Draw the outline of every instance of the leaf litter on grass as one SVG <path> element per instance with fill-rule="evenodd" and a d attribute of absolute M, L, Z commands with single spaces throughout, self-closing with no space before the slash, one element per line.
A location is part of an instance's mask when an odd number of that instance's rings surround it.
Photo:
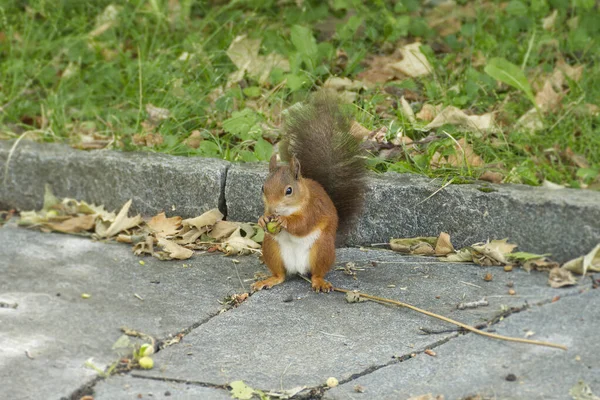
<path fill-rule="evenodd" d="M 586 255 L 576 258 L 565 263 L 561 266 L 556 262 L 548 258 L 549 254 L 538 254 L 523 252 L 513 252 L 517 248 L 517 244 L 508 243 L 508 239 L 494 240 L 474 244 L 461 249 L 455 250 L 447 233 L 443 232 L 437 237 L 391 238 L 389 245 L 392 250 L 406 254 L 414 255 L 437 256 L 441 261 L 452 262 L 472 262 L 482 266 L 520 266 L 528 272 L 532 270 L 549 271 L 548 283 L 552 288 L 574 285 L 578 282 L 572 273 L 584 275 L 588 272 L 600 272 L 600 243 Z"/>
<path fill-rule="evenodd" d="M 255 224 L 240 223 L 223 220 L 224 216 L 218 209 L 212 209 L 195 218 L 183 219 L 178 216 L 168 217 L 162 212 L 145 221 L 139 214 L 130 218 L 129 213 L 132 201 L 127 201 L 118 214 L 106 211 L 104 207 L 68 198 L 60 200 L 53 195 L 50 187 L 46 184 L 43 208 L 38 211 L 21 211 L 20 225 L 36 227 L 44 231 L 53 231 L 72 234 L 79 234 L 102 240 L 114 240 L 119 242 L 133 244 L 133 252 L 137 255 L 150 255 L 163 260 L 177 259 L 182 260 L 189 259 L 194 254 L 194 250 L 218 249 L 228 255 L 248 254 L 260 252 L 260 244 L 264 236 L 262 229 Z"/>

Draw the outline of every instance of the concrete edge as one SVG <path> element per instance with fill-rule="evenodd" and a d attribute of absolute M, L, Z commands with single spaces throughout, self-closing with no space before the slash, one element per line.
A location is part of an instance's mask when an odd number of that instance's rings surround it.
<path fill-rule="evenodd" d="M 370 177 L 368 185 L 366 208 L 347 240 L 348 245 L 367 245 L 389 241 L 390 237 L 434 236 L 442 231 L 450 233 L 454 246 L 461 247 L 489 239 L 509 238 L 511 242 L 519 244 L 519 250 L 552 254 L 557 260 L 562 261 L 584 254 L 600 242 L 600 192 L 569 189 L 555 190 L 511 184 L 496 185 L 483 182 L 467 185 L 450 185 L 441 189 L 445 182 L 417 175 L 387 173 Z M 0 206 L 24 210 L 38 208 L 42 205 L 44 184 L 49 182 L 57 196 L 78 198 L 116 209 L 133 197 L 132 211 L 148 216 L 164 210 L 167 214 L 192 217 L 217 206 L 230 220 L 255 221 L 262 212 L 261 186 L 267 171 L 267 164 L 232 164 L 222 160 L 197 157 L 182 157 L 151 153 L 126 153 L 108 150 L 88 151 L 75 150 L 65 145 L 20 142 L 14 151 L 9 164 L 6 185 L 0 180 Z M 3 180 L 7 158 L 14 141 L 0 142 L 0 163 Z"/>

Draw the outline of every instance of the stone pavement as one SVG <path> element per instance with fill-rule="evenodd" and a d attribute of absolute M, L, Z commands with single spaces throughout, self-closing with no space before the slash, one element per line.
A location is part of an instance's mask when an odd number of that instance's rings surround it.
<path fill-rule="evenodd" d="M 430 393 L 454 400 L 476 395 L 498 399 L 570 399 L 569 391 L 581 379 L 600 395 L 599 291 L 593 289 L 590 277 L 574 288 L 550 289 L 543 273 L 437 262 L 429 258 L 405 257 L 383 250 L 338 249 L 338 265 L 353 261 L 358 269 L 356 279 L 338 269 L 328 275 L 335 286 L 400 300 L 475 326 L 494 321 L 489 329 L 497 333 L 559 343 L 568 346 L 568 351 L 499 341 L 475 335 L 457 333 L 453 326 L 412 311 L 369 302 L 347 303 L 341 293 L 315 294 L 304 280 L 294 278 L 271 290 L 254 294 L 237 308 L 228 309 L 220 303 L 231 294 L 246 292 L 256 271 L 266 271 L 255 256 L 238 256 L 239 264 L 220 254 L 197 254 L 191 260 L 167 262 L 145 257 L 143 266 L 127 245 L 97 242 L 81 237 L 37 232 L 9 225 L 0 228 L 0 341 L 0 399 L 78 399 L 87 393 L 97 399 L 231 399 L 227 384 L 238 379 L 263 392 L 306 387 L 296 398 L 351 399 L 400 399 Z M 154 369 L 103 378 L 85 364 L 87 359 L 102 370 L 121 357 L 112 347 L 120 336 L 123 325 L 163 341 L 182 333 L 183 340 L 154 354 Z M 490 306 L 458 311 L 457 303 L 477 300 L 486 297 Z M 323 387 L 328 377 L 338 378 L 340 385 L 330 390 Z M 509 296 L 507 282 L 512 281 L 517 295 Z M 481 279 L 488 271 L 494 275 L 490 283 Z M 425 349 L 433 349 L 435 356 L 424 354 Z M 511 373 L 516 380 L 506 380 Z"/>

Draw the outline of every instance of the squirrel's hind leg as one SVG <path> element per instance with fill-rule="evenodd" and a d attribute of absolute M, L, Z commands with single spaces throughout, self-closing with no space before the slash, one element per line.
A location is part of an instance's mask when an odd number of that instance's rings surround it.
<path fill-rule="evenodd" d="M 335 243 L 334 236 L 328 235 L 322 235 L 315 243 L 311 249 L 310 255 L 311 277 L 312 288 L 317 292 L 329 292 L 333 290 L 332 284 L 324 279 L 325 275 L 329 272 L 335 261 Z"/>
<path fill-rule="evenodd" d="M 251 285 L 251 291 L 254 292 L 264 289 L 268 289 L 285 281 L 286 273 L 282 258 L 281 257 L 278 243 L 268 234 L 266 234 L 262 246 L 264 262 L 271 272 L 272 276 L 264 280 L 258 281 Z"/>

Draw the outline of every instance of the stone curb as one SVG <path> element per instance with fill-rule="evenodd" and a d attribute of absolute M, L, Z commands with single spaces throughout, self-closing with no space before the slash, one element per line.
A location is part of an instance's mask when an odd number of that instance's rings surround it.
<path fill-rule="evenodd" d="M 392 237 L 436 236 L 442 231 L 450 233 L 454 246 L 458 248 L 489 239 L 509 238 L 511 242 L 519 244 L 519 250 L 541 253 L 551 253 L 555 259 L 562 261 L 587 253 L 600 241 L 600 192 L 566 189 L 554 190 L 517 185 L 496 185 L 481 183 L 466 185 L 450 185 L 442 189 L 444 182 L 410 174 L 387 173 L 369 178 L 366 208 L 346 243 L 352 245 L 367 245 L 386 242 Z M 18 144 L 8 166 L 7 184 L 0 187 L 0 206 L 27 210 L 41 207 L 45 182 L 49 183 L 57 196 L 76 198 L 105 205 L 110 209 L 118 209 L 128 199 L 133 198 L 132 211 L 149 216 L 161 211 L 186 217 L 195 216 L 211 208 L 218 207 L 232 220 L 255 221 L 262 212 L 261 185 L 267 172 L 265 164 L 238 165 L 214 159 L 180 157 L 149 153 L 124 153 L 106 150 L 87 152 L 72 149 L 64 145 L 27 143 Z M 0 164 L 4 167 L 13 142 L 0 142 Z"/>
<path fill-rule="evenodd" d="M 131 212 L 146 215 L 153 215 L 162 211 L 187 217 L 192 217 L 215 207 L 226 213 L 224 187 L 228 162 L 214 159 L 179 157 L 150 153 L 129 153 L 103 150 L 86 152 L 57 144 L 38 144 L 30 142 L 19 142 L 10 160 L 7 178 L 4 185 L 5 169 L 7 158 L 14 141 L 0 143 L 0 206 L 17 208 L 22 211 L 42 208 L 45 183 L 50 184 L 56 197 L 69 197 L 97 204 L 104 204 L 108 210 L 120 209 L 127 200 L 133 199 Z"/>

